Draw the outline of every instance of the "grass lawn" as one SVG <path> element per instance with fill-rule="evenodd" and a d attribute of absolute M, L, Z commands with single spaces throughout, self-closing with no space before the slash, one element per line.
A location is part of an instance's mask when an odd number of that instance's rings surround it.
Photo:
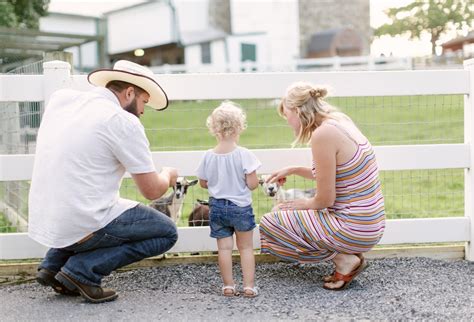
<path fill-rule="evenodd" d="M 453 143 L 463 143 L 463 97 L 459 95 L 436 95 L 430 96 L 336 98 L 328 100 L 351 117 L 374 145 L 430 144 Z M 381 177 L 388 218 L 404 218 L 464 216 L 464 175 L 462 169 L 442 169 L 435 170 L 381 171 Z M 148 110 L 142 118 L 143 123 L 153 151 L 205 150 L 215 146 L 215 139 L 209 134 L 205 125 L 207 116 L 221 102 L 215 101 L 173 101 L 164 113 Z M 247 112 L 248 128 L 241 136 L 240 145 L 250 148 L 288 148 L 293 140 L 293 135 L 286 123 L 276 112 L 277 100 L 237 100 Z M 189 191 L 185 201 L 183 214 L 179 226 L 187 226 L 187 218 L 196 199 L 208 199 L 207 191 L 195 185 Z M 254 210 L 258 219 L 272 208 L 272 201 L 258 189 L 253 192 Z M 121 189 L 121 197 L 147 202 L 138 192 L 132 180 L 125 179 Z M 288 179 L 286 187 L 311 188 L 314 182 L 294 177 Z M 26 197 L 28 185 L 23 185 L 21 194 Z M 0 229 L 6 225 L 0 216 Z M 4 193 L 0 182 L 0 198 Z"/>
<path fill-rule="evenodd" d="M 0 212 L 0 233 L 6 233 L 13 232 L 17 232 L 17 230 L 16 228 L 11 226 L 11 225 L 7 220 L 4 214 Z"/>
<path fill-rule="evenodd" d="M 463 143 L 463 97 L 458 95 L 427 96 L 338 98 L 330 99 L 330 103 L 338 107 L 352 118 L 374 145 Z M 436 170 L 386 171 L 380 172 L 386 204 L 388 218 L 404 218 L 462 216 L 464 211 L 464 184 L 463 169 Z M 167 110 L 163 112 L 147 111 L 142 119 L 153 151 L 188 150 L 203 150 L 215 146 L 215 140 L 207 131 L 205 124 L 207 116 L 221 102 L 215 101 L 172 102 Z M 238 100 L 237 102 L 247 111 L 248 127 L 241 137 L 240 144 L 249 148 L 288 148 L 294 137 L 283 119 L 276 113 L 277 100 Z M 190 190 L 186 198 L 180 225 L 187 225 L 187 218 L 196 199 L 207 199 L 207 191 L 195 185 Z M 270 210 L 273 203 L 258 189 L 253 192 L 254 210 L 258 218 Z M 132 181 L 128 179 L 122 187 L 122 195 L 146 202 L 137 192 Z M 288 187 L 311 188 L 314 182 L 297 178 L 291 178 L 285 186 Z"/>

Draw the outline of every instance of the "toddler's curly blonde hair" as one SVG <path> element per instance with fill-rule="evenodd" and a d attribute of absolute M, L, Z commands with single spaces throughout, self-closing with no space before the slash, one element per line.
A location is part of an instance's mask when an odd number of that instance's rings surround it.
<path fill-rule="evenodd" d="M 222 138 L 226 138 L 231 136 L 240 134 L 247 127 L 246 120 L 246 115 L 240 106 L 233 102 L 229 101 L 224 101 L 213 111 L 206 121 L 206 125 L 208 128 L 210 133 L 215 136 L 219 136 Z"/>

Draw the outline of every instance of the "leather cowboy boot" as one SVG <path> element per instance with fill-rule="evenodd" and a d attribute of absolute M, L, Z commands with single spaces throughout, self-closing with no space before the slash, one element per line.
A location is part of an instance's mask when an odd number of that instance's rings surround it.
<path fill-rule="evenodd" d="M 88 301 L 94 303 L 100 303 L 114 300 L 119 296 L 114 290 L 100 287 L 101 286 L 94 286 L 83 284 L 63 272 L 59 272 L 56 276 L 56 279 L 63 284 L 71 291 L 78 291 L 81 295 L 84 298 Z"/>

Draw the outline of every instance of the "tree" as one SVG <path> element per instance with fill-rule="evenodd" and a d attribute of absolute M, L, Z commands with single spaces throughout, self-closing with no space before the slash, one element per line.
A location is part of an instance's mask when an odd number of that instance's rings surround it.
<path fill-rule="evenodd" d="M 50 0 L 4 0 L 0 2 L 0 26 L 34 29 L 39 29 L 39 18 L 46 15 Z"/>
<path fill-rule="evenodd" d="M 422 33 L 426 32 L 431 34 L 432 53 L 435 54 L 436 43 L 442 34 L 449 30 L 460 30 L 465 27 L 472 28 L 474 25 L 474 3 L 470 0 L 415 0 L 414 2 L 399 8 L 389 8 L 386 13 L 391 22 L 383 25 L 375 30 L 374 35 L 379 36 L 388 34 L 392 36 L 408 34 L 411 39 L 419 39 Z"/>

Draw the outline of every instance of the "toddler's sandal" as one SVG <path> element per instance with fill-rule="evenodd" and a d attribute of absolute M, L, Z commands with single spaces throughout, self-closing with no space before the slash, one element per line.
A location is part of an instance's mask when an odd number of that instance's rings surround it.
<path fill-rule="evenodd" d="M 222 287 L 222 295 L 228 297 L 232 297 L 241 295 L 236 291 L 236 285 L 231 286 L 229 285 Z"/>
<path fill-rule="evenodd" d="M 257 287 L 244 287 L 243 292 L 243 296 L 249 298 L 253 298 L 257 296 L 258 296 L 258 291 Z"/>

